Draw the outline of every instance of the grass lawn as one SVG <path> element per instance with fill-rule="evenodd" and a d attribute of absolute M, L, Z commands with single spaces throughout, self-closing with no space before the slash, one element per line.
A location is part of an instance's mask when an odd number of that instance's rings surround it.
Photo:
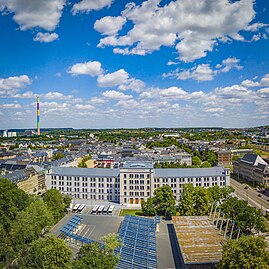
<path fill-rule="evenodd" d="M 142 215 L 142 211 L 141 210 L 133 209 L 121 209 L 119 216 L 129 215 L 138 216 Z"/>

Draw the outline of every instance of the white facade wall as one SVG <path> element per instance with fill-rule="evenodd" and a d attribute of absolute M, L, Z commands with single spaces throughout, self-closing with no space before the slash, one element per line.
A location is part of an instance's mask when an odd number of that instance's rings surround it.
<path fill-rule="evenodd" d="M 46 188 L 49 189 L 53 188 L 59 190 L 64 194 L 69 195 L 75 198 L 81 199 L 100 200 L 118 202 L 118 204 L 120 200 L 119 189 L 120 189 L 119 182 L 119 177 L 102 177 L 68 176 L 52 174 L 47 174 L 46 179 Z"/>
<path fill-rule="evenodd" d="M 196 177 L 192 176 L 178 177 L 167 176 L 157 177 L 154 173 L 154 169 L 145 168 L 137 169 L 127 169 L 121 168 L 119 175 L 114 177 L 104 176 L 93 177 L 89 176 L 76 176 L 78 175 L 68 176 L 64 175 L 64 168 L 61 169 L 61 174 L 54 174 L 50 171 L 46 176 L 46 188 L 49 189 L 53 188 L 57 189 L 63 193 L 78 199 L 100 200 L 104 201 L 115 202 L 126 205 L 137 204 L 141 204 L 141 201 L 153 196 L 154 190 L 164 185 L 169 185 L 174 193 L 176 200 L 180 200 L 183 190 L 184 184 L 193 184 L 194 187 L 199 186 L 207 188 L 217 185 L 221 187 L 230 186 L 230 173 L 229 169 L 225 169 L 223 174 L 217 174 L 214 176 L 202 176 Z"/>

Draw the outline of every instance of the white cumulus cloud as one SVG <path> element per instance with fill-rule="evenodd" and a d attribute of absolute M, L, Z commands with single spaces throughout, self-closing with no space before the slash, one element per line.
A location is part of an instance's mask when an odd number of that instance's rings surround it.
<path fill-rule="evenodd" d="M 102 96 L 108 99 L 119 100 L 126 100 L 131 99 L 134 97 L 131 95 L 127 95 L 121 92 L 120 92 L 113 90 L 108 90 L 110 91 L 106 91 L 102 93 Z"/>
<path fill-rule="evenodd" d="M 206 56 L 207 52 L 212 51 L 216 44 L 230 40 L 239 40 L 243 41 L 245 39 L 238 33 L 243 30 L 251 31 L 262 26 L 258 23 L 251 26 L 251 22 L 255 16 L 255 12 L 253 6 L 253 0 L 245 0 L 235 1 L 221 0 L 217 1 L 207 0 L 194 1 L 184 0 L 176 0 L 162 5 L 161 0 L 146 0 L 140 6 L 134 3 L 130 3 L 126 5 L 125 9 L 122 13 L 122 17 L 133 23 L 133 28 L 125 35 L 119 36 L 113 30 L 113 35 L 109 35 L 101 39 L 98 46 L 100 47 L 109 46 L 114 46 L 114 53 L 144 55 L 160 49 L 163 46 L 174 46 L 179 54 L 179 58 L 187 63 Z"/>
<path fill-rule="evenodd" d="M 49 31 L 53 31 L 58 24 L 65 4 L 65 0 L 40 0 L 36 1 L 26 0 L 2 0 L 2 4 L 5 8 L 7 10 L 14 13 L 13 19 L 20 25 L 20 30 L 25 30 L 36 27 L 39 27 Z"/>
<path fill-rule="evenodd" d="M 26 75 L 23 75 L 19 76 L 15 76 L 2 79 L 0 79 L 0 90 L 6 90 L 17 89 L 24 88 L 28 85 L 32 83 L 31 79 Z"/>
<path fill-rule="evenodd" d="M 105 7 L 110 7 L 113 1 L 114 0 L 81 0 L 81 1 L 73 5 L 72 11 L 73 15 L 74 15 L 79 12 L 85 12 L 87 13 L 93 10 L 100 10 L 104 8 Z"/>
<path fill-rule="evenodd" d="M 94 25 L 94 29 L 101 33 L 105 35 L 113 35 L 117 33 L 117 32 L 121 30 L 126 21 L 127 20 L 123 17 L 120 16 L 116 17 L 108 16 L 96 21 Z"/>
<path fill-rule="evenodd" d="M 110 87 L 119 85 L 124 84 L 128 81 L 129 77 L 129 75 L 124 69 L 120 69 L 120 70 L 110 73 L 104 75 L 100 75 L 97 80 L 100 87 Z"/>
<path fill-rule="evenodd" d="M 164 78 L 168 77 L 175 78 L 179 80 L 183 80 L 192 79 L 198 81 L 208 81 L 213 80 L 216 75 L 220 73 L 226 73 L 230 71 L 232 69 L 241 70 L 243 67 L 239 65 L 240 60 L 234 57 L 230 57 L 222 61 L 222 63 L 217 65 L 214 69 L 208 64 L 201 64 L 193 67 L 189 69 L 181 69 L 177 68 L 176 70 L 166 73 L 165 73 L 161 76 Z"/>
<path fill-rule="evenodd" d="M 97 61 L 88 61 L 90 62 L 80 63 L 75 64 L 69 68 L 67 72 L 75 76 L 78 75 L 84 75 L 97 76 L 101 74 L 102 74 L 103 71 L 101 67 L 101 63 Z"/>
<path fill-rule="evenodd" d="M 34 38 L 33 40 L 36 41 L 43 43 L 47 43 L 52 42 L 58 39 L 58 34 L 56 33 L 46 33 L 38 32 Z"/>

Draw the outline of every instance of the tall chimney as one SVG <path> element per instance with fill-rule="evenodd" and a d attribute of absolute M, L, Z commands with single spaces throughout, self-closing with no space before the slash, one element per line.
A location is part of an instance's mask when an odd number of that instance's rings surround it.
<path fill-rule="evenodd" d="M 37 97 L 37 134 L 40 135 L 40 97 Z"/>

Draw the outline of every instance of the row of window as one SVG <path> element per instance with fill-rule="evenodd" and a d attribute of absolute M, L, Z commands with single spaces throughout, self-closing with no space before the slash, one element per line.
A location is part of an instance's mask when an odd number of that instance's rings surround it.
<path fill-rule="evenodd" d="M 59 180 L 76 181 L 80 181 L 85 182 L 89 181 L 92 182 L 96 182 L 98 180 L 100 182 L 119 182 L 119 178 L 118 177 L 114 178 L 115 177 L 111 178 L 95 177 L 93 178 L 92 176 L 91 178 L 85 177 L 69 176 L 61 176 L 51 175 L 51 179 L 54 180 Z"/>
<path fill-rule="evenodd" d="M 212 181 L 225 180 L 225 178 L 223 177 L 202 177 L 198 178 L 154 178 L 154 183 L 158 183 L 163 182 L 163 183 L 174 182 L 187 182 L 189 183 L 194 181 L 199 182 L 204 181 Z M 116 181 L 114 182 L 119 182 L 119 178 L 89 178 L 90 180 L 95 182 L 88 183 L 95 186 L 96 182 L 94 181 L 98 180 L 98 182 L 105 182 L 104 179 L 106 179 L 106 182 L 113 182 L 112 179 Z M 150 180 L 144 181 L 146 180 L 129 180 L 128 183 L 126 179 L 125 178 L 124 183 L 125 184 L 150 184 Z M 71 180 L 71 177 L 59 176 L 51 176 L 52 180 L 58 179 L 59 180 L 64 180 L 65 177 L 69 180 Z M 87 186 L 88 182 L 82 182 L 82 186 Z M 59 181 L 59 185 L 64 185 L 64 181 Z M 74 182 L 75 186 L 79 186 L 80 182 Z M 67 180 L 66 184 L 71 186 L 71 181 L 68 181 Z M 80 179 L 78 178 L 80 177 L 73 177 L 75 181 Z M 53 181 L 53 182 L 57 182 L 55 181 Z"/>
<path fill-rule="evenodd" d="M 223 180 L 226 178 L 222 177 L 201 177 L 197 178 L 193 177 L 195 178 L 154 178 L 154 183 L 158 183 L 161 182 L 165 183 L 172 182 L 190 182 L 197 181 L 195 182 L 208 181 L 212 181 Z"/>
<path fill-rule="evenodd" d="M 92 195 L 81 193 L 83 194 L 77 193 L 72 196 L 75 198 L 82 199 L 91 199 L 93 200 L 97 199 L 102 200 L 115 201 L 119 202 L 120 197 L 119 196 L 119 195 L 114 196 L 110 195 L 105 195 L 101 194 L 97 195 Z M 71 193 L 70 193 L 64 193 L 71 196 L 73 195 Z"/>
<path fill-rule="evenodd" d="M 150 174 L 123 174 L 123 177 L 124 179 L 129 178 L 138 178 L 136 179 L 140 178 L 142 179 L 146 178 L 150 178 Z"/>

